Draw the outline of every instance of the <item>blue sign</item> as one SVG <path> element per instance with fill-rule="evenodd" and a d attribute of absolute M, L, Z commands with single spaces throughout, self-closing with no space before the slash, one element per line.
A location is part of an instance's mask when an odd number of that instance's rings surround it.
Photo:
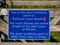
<path fill-rule="evenodd" d="M 23 39 L 28 40 L 32 40 L 30 39 L 37 40 L 48 40 L 50 37 L 49 24 L 49 10 L 43 9 L 44 10 L 40 9 L 42 10 L 38 9 L 9 9 L 8 12 L 8 36 L 9 40 L 15 40 L 13 39 L 18 40 Z"/>

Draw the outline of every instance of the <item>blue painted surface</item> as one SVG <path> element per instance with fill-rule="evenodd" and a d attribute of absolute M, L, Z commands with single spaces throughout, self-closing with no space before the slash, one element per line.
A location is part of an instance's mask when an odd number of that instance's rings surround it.
<path fill-rule="evenodd" d="M 8 28 L 9 26 L 8 31 L 8 36 L 9 40 L 10 40 L 17 39 L 15 40 L 23 39 L 32 40 L 30 39 L 39 40 L 47 40 L 51 37 L 50 36 L 49 32 L 50 34 L 49 29 L 49 10 L 9 10 L 8 13 L 8 20 L 9 18 L 8 23 Z"/>

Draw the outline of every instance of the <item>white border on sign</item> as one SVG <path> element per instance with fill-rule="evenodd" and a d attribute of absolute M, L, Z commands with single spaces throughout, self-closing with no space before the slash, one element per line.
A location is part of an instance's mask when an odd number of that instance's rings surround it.
<path fill-rule="evenodd" d="M 50 40 L 50 9 L 8 9 L 8 31 L 9 29 L 9 10 L 49 10 L 49 38 L 47 39 L 9 39 L 9 30 L 8 33 L 8 40 Z"/>

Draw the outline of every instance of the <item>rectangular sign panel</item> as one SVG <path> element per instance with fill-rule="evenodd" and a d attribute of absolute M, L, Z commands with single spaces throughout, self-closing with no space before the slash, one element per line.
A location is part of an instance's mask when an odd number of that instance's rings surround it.
<path fill-rule="evenodd" d="M 43 9 L 39 10 L 41 9 L 9 9 L 8 12 L 8 20 L 9 18 L 8 23 L 8 36 L 9 40 L 15 40 L 13 39 L 18 40 L 23 39 L 28 40 L 32 40 L 30 39 L 37 40 L 48 40 L 50 37 L 49 33 L 50 35 L 49 28 L 49 10 Z"/>

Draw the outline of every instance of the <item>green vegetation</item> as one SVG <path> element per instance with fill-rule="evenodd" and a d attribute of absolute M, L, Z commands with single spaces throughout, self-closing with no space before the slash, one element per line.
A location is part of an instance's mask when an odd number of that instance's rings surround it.
<path fill-rule="evenodd" d="M 58 41 L 56 42 L 60 42 L 60 32 L 50 32 L 50 36 L 54 38 L 56 41 L 54 41 L 54 42 Z M 46 42 L 51 42 L 51 40 L 45 40 L 43 41 Z M 52 40 L 53 42 L 53 38 Z M 51 38 L 50 37 L 50 39 L 51 39 Z"/>
<path fill-rule="evenodd" d="M 51 32 L 50 35 L 54 37 L 60 37 L 60 32 Z"/>
<path fill-rule="evenodd" d="M 60 25 L 60 20 L 59 22 L 55 25 Z"/>
<path fill-rule="evenodd" d="M 56 31 L 58 32 L 50 32 L 50 37 L 51 35 L 50 40 L 43 40 L 43 42 L 60 42 L 60 32 Z M 8 41 L 7 42 L 11 40 L 8 40 L 8 36 L 7 38 L 6 36 L 4 41 Z"/>
<path fill-rule="evenodd" d="M 55 38 L 59 43 L 60 41 L 60 37 L 55 37 Z"/>
<path fill-rule="evenodd" d="M 60 6 L 56 6 L 48 5 L 39 5 L 41 6 L 37 5 L 33 6 L 34 5 L 25 5 L 15 6 L 14 4 L 13 9 L 15 8 L 18 9 L 56 9 L 60 8 Z M 51 32 L 50 35 L 51 36 L 59 42 L 60 42 L 60 32 Z M 44 42 L 50 42 L 50 40 L 44 40 Z M 6 38 L 5 36 L 5 40 L 8 41 L 9 41 L 7 36 Z M 50 17 L 50 22 L 53 18 L 55 17 Z M 8 6 L 8 8 L 12 8 L 12 6 Z M 60 26 L 60 21 L 56 24 L 59 24 Z M 52 38 L 52 40 L 53 40 L 53 39 Z"/>
<path fill-rule="evenodd" d="M 30 8 L 35 9 L 56 9 L 60 8 L 60 6 L 50 5 L 22 5 L 18 6 L 14 5 L 13 8 L 17 8 L 21 9 L 19 8 L 23 9 L 21 8 L 28 9 L 32 9 Z M 8 6 L 8 8 L 12 8 L 12 6 Z"/>
<path fill-rule="evenodd" d="M 60 32 L 51 32 L 50 35 L 56 39 L 56 41 L 57 39 L 59 43 L 60 41 Z"/>
<path fill-rule="evenodd" d="M 50 17 L 50 22 L 53 18 L 55 17 Z"/>
<path fill-rule="evenodd" d="M 21 0 L 24 1 L 48 1 L 46 0 Z M 47 0 L 50 1 L 56 1 L 54 0 Z M 59 1 L 60 1 L 60 0 L 56 0 Z M 14 0 L 14 1 L 15 1 L 16 0 Z"/>
<path fill-rule="evenodd" d="M 51 20 L 55 17 L 50 17 L 50 21 L 53 21 Z M 60 25 L 60 21 L 57 21 L 59 22 L 55 25 Z"/>

